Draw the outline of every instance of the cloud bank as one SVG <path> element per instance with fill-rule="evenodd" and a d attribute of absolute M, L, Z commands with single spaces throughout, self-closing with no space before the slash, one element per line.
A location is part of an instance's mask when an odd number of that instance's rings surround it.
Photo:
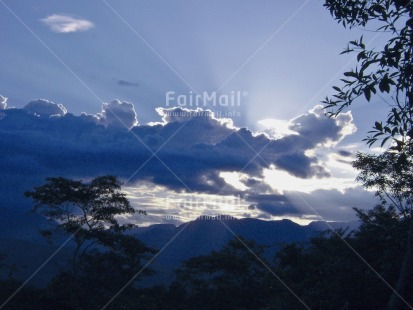
<path fill-rule="evenodd" d="M 330 177 L 330 173 L 322 159 L 314 155 L 317 148 L 327 148 L 338 143 L 346 136 L 355 130 L 350 112 L 341 114 L 336 119 L 324 117 L 320 106 L 291 120 L 289 127 L 291 133 L 275 139 L 265 134 L 255 133 L 248 129 L 235 127 L 230 119 L 215 118 L 210 110 L 175 108 L 157 108 L 161 121 L 155 123 L 138 125 L 134 104 L 117 100 L 103 104 L 100 112 L 93 115 L 84 114 L 77 116 L 70 114 L 63 105 L 42 99 L 29 102 L 23 109 L 5 109 L 0 124 L 0 146 L 3 152 L 1 175 L 2 191 L 16 188 L 19 195 L 50 176 L 61 176 L 86 179 L 105 174 L 113 174 L 128 182 L 129 186 L 147 183 L 162 187 L 176 193 L 188 192 L 217 195 L 239 195 L 249 194 L 248 202 L 251 207 L 271 215 L 300 215 L 303 211 L 285 195 L 275 192 L 263 182 L 265 169 L 279 169 L 301 179 Z M 224 180 L 223 173 L 238 173 L 243 176 L 244 190 L 237 189 Z"/>

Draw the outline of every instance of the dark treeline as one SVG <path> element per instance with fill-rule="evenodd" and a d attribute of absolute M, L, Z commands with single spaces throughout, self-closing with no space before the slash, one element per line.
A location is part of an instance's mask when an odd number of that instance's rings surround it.
<path fill-rule="evenodd" d="M 406 249 L 409 219 L 400 217 L 395 209 L 379 206 L 369 211 L 357 211 L 361 222 L 359 229 L 355 231 L 327 231 L 305 244 L 285 244 L 272 260 L 264 259 L 265 247 L 251 241 L 235 238 L 219 251 L 186 260 L 176 272 L 175 281 L 170 285 L 140 289 L 132 283 L 125 287 L 134 275 L 139 272 L 141 267 L 135 258 L 127 258 L 116 249 L 93 251 L 79 261 L 76 270 L 64 270 L 46 288 L 40 289 L 24 286 L 2 309 L 101 309 L 110 301 L 106 309 L 304 309 L 308 307 L 312 309 L 385 309 L 392 294 L 392 289 L 396 286 Z M 0 301 L 4 303 L 22 284 L 10 277 L 9 266 L 2 266 L 3 279 L 0 283 Z M 409 309 L 406 303 L 413 304 L 413 275 L 409 273 L 399 304 L 397 309 Z M 145 282 L 145 275 L 140 273 L 136 281 Z M 148 249 L 139 248 L 140 253 Z"/>

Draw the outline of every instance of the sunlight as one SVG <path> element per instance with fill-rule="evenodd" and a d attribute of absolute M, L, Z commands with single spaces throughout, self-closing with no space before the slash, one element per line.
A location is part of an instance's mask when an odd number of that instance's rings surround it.
<path fill-rule="evenodd" d="M 281 194 L 287 191 L 296 191 L 306 193 L 310 193 L 313 191 L 323 189 L 329 190 L 330 189 L 335 189 L 343 193 L 346 188 L 350 188 L 356 186 L 354 178 L 336 178 L 338 177 L 322 178 L 322 179 L 313 177 L 308 179 L 299 178 L 292 175 L 285 171 L 278 170 L 273 166 L 269 169 L 264 169 L 264 179 L 267 184 L 273 189 Z"/>
<path fill-rule="evenodd" d="M 248 187 L 240 181 L 240 179 L 248 177 L 248 176 L 242 173 L 234 172 L 220 172 L 219 176 L 224 179 L 226 183 L 230 185 L 236 189 L 242 191 L 244 191 L 248 189 Z"/>
<path fill-rule="evenodd" d="M 276 119 L 265 119 L 258 121 L 257 125 L 258 131 L 262 131 L 270 136 L 271 138 L 278 139 L 288 135 L 292 135 L 297 134 L 296 132 L 289 129 L 290 123 L 289 121 Z"/>
<path fill-rule="evenodd" d="M 154 222 L 153 219 L 158 218 L 158 222 L 167 222 L 172 219 L 184 221 L 196 220 L 199 216 L 206 215 L 216 216 L 224 214 L 238 218 L 249 217 L 255 217 L 261 212 L 258 210 L 249 210 L 248 207 L 251 202 L 244 200 L 242 196 L 205 194 L 199 193 L 187 193 L 183 192 L 179 193 L 173 192 L 162 186 L 153 186 L 141 183 L 134 186 L 125 187 L 123 191 L 125 192 L 133 207 L 144 210 L 151 219 L 138 215 L 133 218 L 139 226 L 146 226 Z M 231 173 L 225 177 L 231 180 L 233 187 L 244 188 L 247 187 L 234 177 Z"/>
<path fill-rule="evenodd" d="M 304 226 L 309 224 L 315 220 L 319 220 L 318 219 L 312 218 L 298 217 L 280 216 L 272 216 L 271 220 L 274 221 L 278 221 L 288 219 L 286 220 L 290 220 L 296 224 Z"/>

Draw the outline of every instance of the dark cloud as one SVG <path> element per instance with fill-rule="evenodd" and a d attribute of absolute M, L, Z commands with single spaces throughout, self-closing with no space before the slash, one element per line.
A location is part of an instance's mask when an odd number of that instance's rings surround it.
<path fill-rule="evenodd" d="M 254 210 L 258 207 L 257 206 L 256 204 L 252 204 L 248 206 L 248 210 Z"/>
<path fill-rule="evenodd" d="M 295 206 L 298 206 L 300 213 L 310 216 L 321 216 L 322 219 L 329 221 L 333 221 L 339 219 L 342 221 L 349 221 L 354 220 L 354 212 L 353 208 L 368 209 L 372 208 L 374 205 L 374 194 L 365 190 L 360 186 L 353 188 L 348 188 L 343 191 L 341 191 L 334 189 L 322 189 L 316 190 L 310 193 L 290 192 L 284 193 L 290 203 Z"/>
<path fill-rule="evenodd" d="M 127 81 L 125 80 L 118 80 L 117 83 L 118 86 L 127 87 L 133 87 L 137 88 L 139 87 L 139 83 Z"/>
<path fill-rule="evenodd" d="M 259 219 L 267 220 L 271 220 L 271 215 L 270 215 L 267 213 L 261 213 L 256 217 Z"/>
<path fill-rule="evenodd" d="M 262 171 L 271 165 L 302 178 L 328 176 L 323 164 L 315 157 L 305 152 L 323 144 L 335 143 L 343 137 L 351 124 L 351 118 L 336 120 L 322 117 L 313 111 L 303 115 L 293 121 L 293 128 L 298 133 L 275 140 L 261 134 L 257 135 L 245 128 L 235 128 L 230 119 L 217 119 L 210 112 L 202 110 L 190 110 L 179 108 L 157 109 L 163 121 L 157 124 L 136 126 L 137 120 L 133 104 L 116 100 L 103 105 L 101 112 L 94 115 L 75 116 L 69 113 L 63 113 L 64 107 L 45 100 L 29 103 L 24 109 L 8 109 L 1 112 L 5 115 L 0 121 L 0 145 L 3 157 L 1 170 L 2 188 L 15 189 L 16 196 L 50 176 L 63 176 L 87 179 L 104 174 L 113 174 L 132 182 L 150 182 L 178 192 L 187 190 L 205 193 L 233 194 L 238 192 L 225 182 L 219 172 L 241 171 L 249 177 L 243 182 L 256 189 L 262 188 Z M 281 195 L 256 195 L 248 199 L 259 209 L 274 215 L 289 214 L 298 214 L 299 210 Z M 34 114 L 45 116 L 59 115 L 61 117 L 39 117 Z M 311 126 L 317 129 L 311 132 Z M 150 152 L 157 152 L 156 157 Z"/>
<path fill-rule="evenodd" d="M 337 154 L 343 157 L 350 157 L 354 154 L 353 153 L 345 150 L 341 150 L 337 151 Z"/>
<path fill-rule="evenodd" d="M 278 167 L 289 172 L 295 176 L 302 178 L 307 178 L 315 176 L 319 178 L 328 177 L 330 176 L 330 173 L 320 164 L 318 159 L 314 157 L 310 157 L 306 155 L 302 150 L 301 152 L 297 152 L 284 154 L 279 157 L 276 162 Z"/>
<path fill-rule="evenodd" d="M 301 214 L 300 210 L 293 204 L 289 200 L 286 196 L 277 194 L 265 194 L 267 195 L 259 194 L 249 195 L 247 200 L 254 203 L 248 207 L 249 210 L 258 209 L 274 216 L 278 216 L 299 215 Z"/>
<path fill-rule="evenodd" d="M 252 194 L 248 196 L 247 201 L 251 203 L 247 209 L 252 210 L 258 209 L 274 216 L 286 216 L 291 217 L 298 216 L 306 218 L 320 219 L 330 221 L 350 221 L 354 220 L 354 212 L 353 208 L 366 209 L 371 209 L 374 205 L 374 194 L 365 190 L 360 186 L 353 188 L 348 188 L 343 191 L 332 189 L 321 189 L 313 191 L 310 193 L 305 193 L 297 191 L 287 191 L 282 194 Z"/>
<path fill-rule="evenodd" d="M 318 105 L 311 110 L 306 114 L 304 114 L 292 120 L 289 129 L 299 134 L 297 135 L 292 135 L 285 137 L 296 141 L 296 146 L 301 149 L 311 149 L 321 145 L 334 145 L 341 141 L 346 136 L 355 132 L 356 128 L 353 123 L 351 112 L 341 113 L 336 118 L 330 118 L 326 117 L 322 106 Z"/>

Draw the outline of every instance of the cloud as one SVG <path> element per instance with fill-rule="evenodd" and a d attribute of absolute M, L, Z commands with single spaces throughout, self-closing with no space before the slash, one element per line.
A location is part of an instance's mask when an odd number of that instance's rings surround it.
<path fill-rule="evenodd" d="M 62 116 L 64 116 L 67 112 L 66 108 L 61 104 L 57 104 L 51 101 L 44 99 L 38 99 L 28 103 L 27 105 L 22 108 L 33 114 L 37 115 L 41 117 Z"/>
<path fill-rule="evenodd" d="M 7 108 L 7 99 L 9 99 L 5 97 L 1 95 L 0 95 L 0 110 L 3 110 Z"/>
<path fill-rule="evenodd" d="M 352 134 L 357 130 L 353 122 L 353 118 L 351 112 L 341 113 L 335 118 L 326 118 L 323 106 L 317 105 L 306 114 L 301 115 L 291 121 L 289 128 L 291 131 L 298 133 L 298 136 L 303 138 L 302 142 L 312 143 L 313 147 L 318 145 L 323 146 L 332 146 L 337 144 L 346 136 Z"/>
<path fill-rule="evenodd" d="M 285 171 L 299 178 L 328 177 L 328 172 L 319 158 L 306 152 L 327 141 L 334 141 L 342 137 L 338 134 L 343 129 L 330 119 L 315 118 L 312 113 L 300 116 L 299 134 L 290 135 L 280 139 L 271 139 L 262 134 L 257 135 L 245 128 L 235 128 L 230 121 L 217 119 L 206 110 L 190 110 L 178 108 L 166 109 L 157 109 L 164 122 L 153 126 L 144 125 L 136 126 L 137 120 L 133 104 L 116 100 L 108 104 L 103 104 L 101 112 L 94 115 L 68 116 L 52 122 L 36 121 L 26 116 L 27 135 L 46 136 L 38 142 L 50 140 L 57 136 L 60 142 L 65 142 L 71 149 L 58 145 L 61 152 L 77 152 L 76 157 L 85 156 L 89 159 L 96 156 L 96 162 L 91 163 L 89 168 L 106 169 L 126 177 L 134 172 L 151 154 L 148 148 L 153 151 L 160 150 L 157 155 L 161 161 L 154 159 L 140 171 L 133 180 L 145 179 L 177 191 L 186 190 L 187 185 L 194 191 L 213 193 L 235 190 L 220 176 L 221 172 L 243 172 L 251 178 L 259 178 L 263 176 L 263 170 L 272 166 Z M 28 104 L 24 109 L 29 112 L 43 116 L 66 115 L 64 107 L 45 100 L 37 100 Z M 118 161 L 108 164 L 96 153 L 99 149 L 104 154 L 110 154 Z M 319 130 L 315 134 L 303 129 L 304 125 L 308 126 L 311 122 L 316 127 L 329 128 L 326 132 Z M 112 141 L 114 133 L 108 129 L 125 128 L 131 128 L 133 135 L 126 133 L 116 133 L 117 139 Z M 17 114 L 10 113 L 5 119 L 17 118 Z M 96 125 L 103 125 L 109 130 L 99 129 Z M 332 123 L 323 127 L 322 122 Z M 43 158 L 37 158 L 38 162 L 42 162 Z M 19 126 L 25 126 L 21 120 Z M 10 122 L 3 122 L 4 127 Z M 54 145 L 50 144 L 51 152 Z"/>
<path fill-rule="evenodd" d="M 366 209 L 372 208 L 377 200 L 374 197 L 374 193 L 366 191 L 360 186 L 352 188 L 348 188 L 342 192 L 334 189 L 326 190 L 324 189 L 316 190 L 310 193 L 290 192 L 285 193 L 285 195 L 291 204 L 298 207 L 301 214 L 314 217 L 321 216 L 321 219 L 329 221 L 339 220 L 344 221 L 349 221 L 354 220 L 354 212 L 353 208 Z"/>
<path fill-rule="evenodd" d="M 129 102 L 122 102 L 116 99 L 108 103 L 102 103 L 102 109 L 99 113 L 95 114 L 90 114 L 82 113 L 80 116 L 82 119 L 93 122 L 97 125 L 102 125 L 107 128 L 114 129 L 130 129 L 138 124 L 137 115 L 133 104 Z"/>
<path fill-rule="evenodd" d="M 162 122 L 158 123 L 164 135 L 169 135 L 166 133 L 167 129 L 176 131 L 177 127 L 182 126 L 183 130 L 179 130 L 175 134 L 177 138 L 173 141 L 181 145 L 184 144 L 188 146 L 192 145 L 203 144 L 213 145 L 221 141 L 236 130 L 231 119 L 220 118 L 216 118 L 211 110 L 204 110 L 200 108 L 193 110 L 175 107 L 176 108 L 157 108 L 156 110 L 162 118 Z"/>
<path fill-rule="evenodd" d="M 354 212 L 353 208 L 370 208 L 374 206 L 374 194 L 365 190 L 360 185 L 352 188 L 348 188 L 341 192 L 335 189 L 324 189 L 316 190 L 310 193 L 304 193 L 297 191 L 292 191 L 286 192 L 282 195 L 278 194 L 253 194 L 248 196 L 247 201 L 251 203 L 247 209 L 252 210 L 257 209 L 265 212 L 273 216 L 291 217 L 298 216 L 302 218 L 310 218 L 331 221 L 349 221 L 354 220 Z"/>
<path fill-rule="evenodd" d="M 137 88 L 139 87 L 139 83 L 133 82 L 122 80 L 118 80 L 117 83 L 119 86 L 126 87 L 133 87 Z"/>
<path fill-rule="evenodd" d="M 287 197 L 283 195 L 273 194 L 256 194 L 247 196 L 249 201 L 253 203 L 249 206 L 249 210 L 258 209 L 267 213 L 274 216 L 283 216 L 300 215 L 301 213 L 297 207 L 289 201 Z"/>
<path fill-rule="evenodd" d="M 354 154 L 352 152 L 345 150 L 341 150 L 337 151 L 337 154 L 343 157 L 350 157 Z"/>
<path fill-rule="evenodd" d="M 116 99 L 108 103 L 104 103 L 102 106 L 102 110 L 99 115 L 100 119 L 100 123 L 101 123 L 106 127 L 115 127 L 119 128 L 126 127 L 129 129 L 138 124 L 136 112 L 132 103 L 128 102 L 121 102 Z"/>
<path fill-rule="evenodd" d="M 49 27 L 51 31 L 58 33 L 66 33 L 79 32 L 86 31 L 91 29 L 95 26 L 92 22 L 85 19 L 76 18 L 72 16 L 64 14 L 54 14 L 39 20 Z"/>
<path fill-rule="evenodd" d="M 260 210 L 274 215 L 283 214 L 299 214 L 300 210 L 280 193 L 275 194 L 267 184 L 263 183 L 265 169 L 278 169 L 299 178 L 325 178 L 330 176 L 322 159 L 311 150 L 337 143 L 351 131 L 345 129 L 352 126 L 351 113 L 339 120 L 323 118 L 318 110 L 313 110 L 290 121 L 295 133 L 274 140 L 263 134 L 257 134 L 246 128 L 236 128 L 231 120 L 216 118 L 207 110 L 192 110 L 181 108 L 157 108 L 162 121 L 151 125 L 138 125 L 135 109 L 132 103 L 116 100 L 103 104 L 100 112 L 93 115 L 84 114 L 77 116 L 67 113 L 65 107 L 46 100 L 39 99 L 31 102 L 23 109 L 9 109 L 2 111 L 5 115 L 0 121 L 2 160 L 4 167 L 0 172 L 0 179 L 13 183 L 17 194 L 29 189 L 47 176 L 61 176 L 86 179 L 105 174 L 113 174 L 130 181 L 128 185 L 147 183 L 157 185 L 177 193 L 190 192 L 219 195 L 233 195 L 241 192 L 226 181 L 223 173 L 237 172 L 244 178 L 240 181 L 248 188 L 245 192 L 252 195 L 250 202 Z M 131 130 L 117 130 L 126 126 Z M 151 152 L 157 152 L 154 157 Z"/>

